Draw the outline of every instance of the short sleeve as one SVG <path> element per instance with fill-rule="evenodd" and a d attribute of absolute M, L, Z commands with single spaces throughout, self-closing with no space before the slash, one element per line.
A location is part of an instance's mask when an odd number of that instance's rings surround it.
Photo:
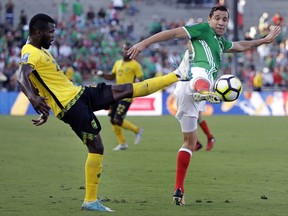
<path fill-rule="evenodd" d="M 21 56 L 19 64 L 28 64 L 34 68 L 36 67 L 37 63 L 40 59 L 41 57 L 35 48 L 31 48 L 31 45 L 29 45 L 25 44 L 21 51 Z"/>
<path fill-rule="evenodd" d="M 223 46 L 222 49 L 223 47 L 223 52 L 227 52 L 228 50 L 232 48 L 233 44 L 233 42 L 225 40 L 224 38 L 221 38 L 221 41 Z"/>
<path fill-rule="evenodd" d="M 183 27 L 186 31 L 190 39 L 193 40 L 202 39 L 204 34 L 202 34 L 208 31 L 211 31 L 211 29 L 209 25 L 207 24 L 209 23 L 200 23 L 202 24 L 198 24 L 190 26 L 185 26 Z"/>

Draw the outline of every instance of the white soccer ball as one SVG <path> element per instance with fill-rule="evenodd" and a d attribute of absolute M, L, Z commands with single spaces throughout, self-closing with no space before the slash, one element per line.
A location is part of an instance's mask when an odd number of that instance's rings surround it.
<path fill-rule="evenodd" d="M 222 75 L 215 83 L 215 92 L 223 101 L 230 102 L 237 100 L 240 95 L 242 91 L 242 85 L 240 80 L 235 75 L 229 74 L 225 74 L 227 75 Z"/>

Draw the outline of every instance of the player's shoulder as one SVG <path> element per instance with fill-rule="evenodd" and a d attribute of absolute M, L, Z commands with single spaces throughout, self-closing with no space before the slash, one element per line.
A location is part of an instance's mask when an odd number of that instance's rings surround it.
<path fill-rule="evenodd" d="M 121 59 L 119 59 L 115 61 L 114 64 L 115 65 L 121 65 L 123 60 Z"/>
<path fill-rule="evenodd" d="M 33 46 L 30 44 L 26 44 L 22 47 L 21 52 L 21 57 L 20 62 L 23 63 L 28 62 L 28 60 L 31 54 L 32 53 L 36 50 L 33 49 Z"/>
<path fill-rule="evenodd" d="M 136 59 L 132 59 L 130 62 L 133 64 L 139 65 L 140 64 L 138 60 Z"/>
<path fill-rule="evenodd" d="M 197 28 L 206 29 L 210 29 L 211 28 L 208 22 L 202 22 L 204 23 L 192 24 L 188 24 L 183 27 L 187 28 Z"/>
<path fill-rule="evenodd" d="M 38 53 L 42 51 L 41 50 L 37 48 L 30 44 L 26 44 L 22 47 L 21 51 L 22 55 L 28 53 L 31 55 L 35 54 L 38 55 L 40 54 Z"/>
<path fill-rule="evenodd" d="M 30 44 L 28 43 L 26 44 L 22 47 L 22 50 L 30 50 L 35 51 L 36 48 Z"/>

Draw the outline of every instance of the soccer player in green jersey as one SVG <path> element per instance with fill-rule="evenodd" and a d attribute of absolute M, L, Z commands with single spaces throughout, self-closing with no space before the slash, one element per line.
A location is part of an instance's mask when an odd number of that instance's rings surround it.
<path fill-rule="evenodd" d="M 242 52 L 261 45 L 273 42 L 282 29 L 278 26 L 271 27 L 270 32 L 264 38 L 247 41 L 238 41 L 234 42 L 225 40 L 223 36 L 226 32 L 229 19 L 229 13 L 226 7 L 222 6 L 216 6 L 211 9 L 208 17 L 208 21 L 203 23 L 192 26 L 185 26 L 160 32 L 147 38 L 131 47 L 128 53 L 132 59 L 147 47 L 153 43 L 178 38 L 188 38 L 190 42 L 189 46 L 180 65 L 185 64 L 190 64 L 192 75 L 191 81 L 184 83 L 178 82 L 174 93 L 177 103 L 177 109 L 176 117 L 180 123 L 184 142 L 178 153 L 176 169 L 176 178 L 175 182 L 173 200 L 176 205 L 184 205 L 184 182 L 187 170 L 189 165 L 193 150 L 197 140 L 197 122 L 199 111 L 203 105 L 201 102 L 206 101 L 213 103 L 221 103 L 220 97 L 211 91 L 213 87 L 213 83 L 217 76 L 222 54 L 228 52 Z"/>
<path fill-rule="evenodd" d="M 138 144 L 144 131 L 142 128 L 140 128 L 125 118 L 130 106 L 133 101 L 133 98 L 126 98 L 121 100 L 110 106 L 109 113 L 110 119 L 111 125 L 112 123 L 113 130 L 116 135 L 118 141 L 118 145 L 112 150 L 117 151 L 124 150 L 128 148 L 128 144 L 127 144 L 123 133 L 121 128 L 134 132 L 135 136 L 134 144 Z M 142 81 L 144 76 L 141 65 L 135 60 L 130 58 L 127 54 L 127 52 L 131 46 L 131 43 L 127 43 L 129 42 L 123 44 L 122 48 L 123 58 L 116 61 L 113 66 L 112 73 L 103 73 L 101 70 L 99 75 L 108 80 L 116 80 L 116 84 L 134 83 L 137 79 L 138 81 Z"/>
<path fill-rule="evenodd" d="M 97 118 L 93 113 L 98 110 L 109 108 L 109 106 L 122 99 L 139 97 L 151 94 L 172 84 L 180 80 L 190 80 L 190 71 L 188 67 L 180 66 L 174 71 L 164 76 L 151 79 L 136 83 L 129 83 L 118 85 L 107 85 L 103 83 L 96 86 L 76 86 L 71 82 L 58 65 L 53 57 L 48 50 L 54 39 L 54 35 L 56 28 L 55 20 L 45 14 L 37 14 L 31 18 L 29 25 L 29 39 L 26 44 L 22 47 L 19 68 L 17 72 L 19 86 L 31 103 L 33 107 L 39 115 L 38 119 L 33 119 L 32 123 L 37 126 L 44 124 L 48 119 L 51 110 L 57 118 L 70 125 L 72 129 L 87 147 L 88 154 L 85 166 L 86 189 L 84 201 L 82 205 L 82 210 L 103 211 L 113 211 L 104 205 L 97 199 L 97 193 L 100 176 L 101 176 L 104 148 L 100 134 L 101 126 Z"/>

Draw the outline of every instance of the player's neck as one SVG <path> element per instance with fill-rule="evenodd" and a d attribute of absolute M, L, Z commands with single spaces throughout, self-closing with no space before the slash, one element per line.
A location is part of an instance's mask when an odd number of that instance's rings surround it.
<path fill-rule="evenodd" d="M 30 38 L 29 43 L 30 44 L 35 47 L 39 49 L 41 49 L 41 47 L 40 43 L 38 43 L 34 40 L 32 39 L 34 38 Z"/>
<path fill-rule="evenodd" d="M 129 58 L 126 58 L 124 57 L 123 60 L 124 62 L 128 62 L 132 60 L 128 57 Z"/>

